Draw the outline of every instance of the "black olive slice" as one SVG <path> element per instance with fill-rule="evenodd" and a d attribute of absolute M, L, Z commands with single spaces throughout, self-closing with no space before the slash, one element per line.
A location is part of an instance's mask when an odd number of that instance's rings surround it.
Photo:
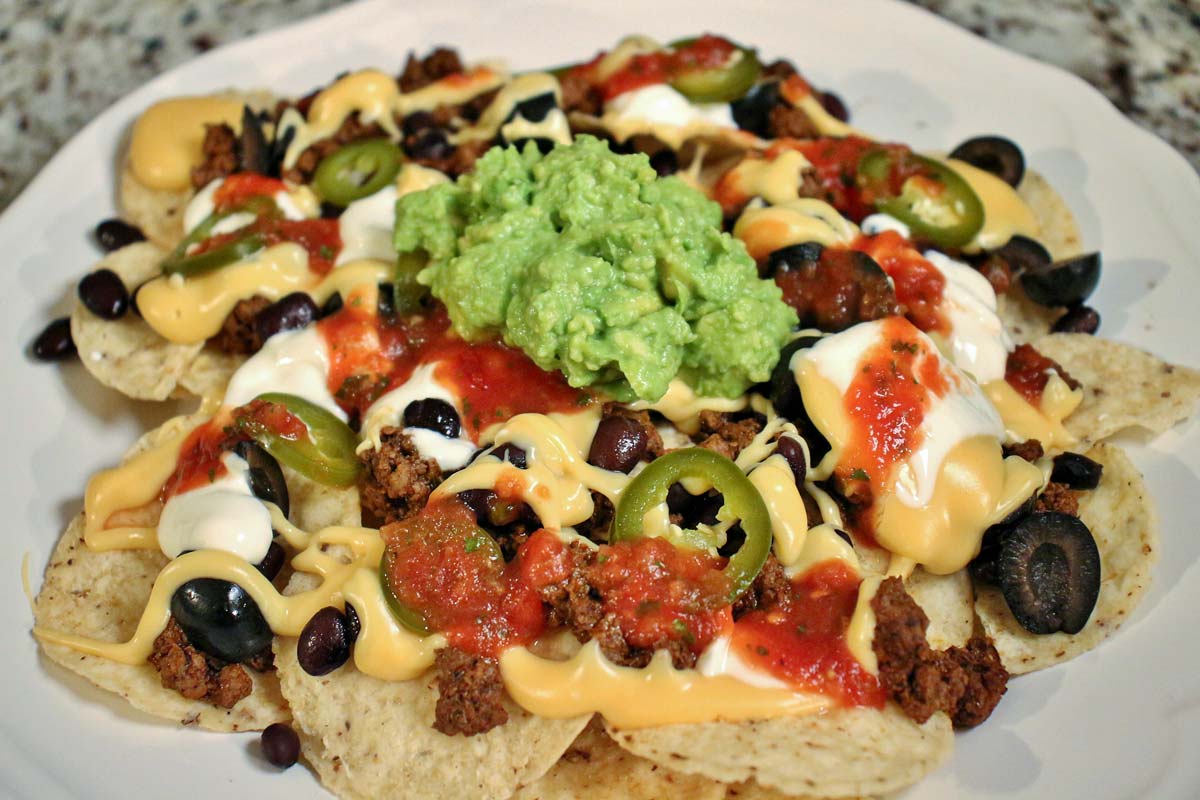
<path fill-rule="evenodd" d="M 1025 171 L 1025 161 L 1021 149 L 1009 139 L 997 136 L 979 136 L 967 140 L 950 152 L 950 158 L 962 161 L 995 175 L 1014 187 L 1020 183 Z"/>
<path fill-rule="evenodd" d="M 270 645 L 273 634 L 255 601 L 238 585 L 224 580 L 208 578 L 197 578 L 185 583 L 177 589 L 170 603 L 171 612 L 192 645 L 206 653 L 228 663 L 239 663 L 261 652 Z"/>
<path fill-rule="evenodd" d="M 1103 465 L 1081 454 L 1066 452 L 1055 457 L 1052 470 L 1051 481 L 1066 484 L 1069 488 L 1079 490 L 1088 490 L 1095 489 L 1100 482 L 1103 470 Z"/>
<path fill-rule="evenodd" d="M 1040 243 L 1033 239 L 1018 234 L 1011 237 L 1008 242 L 994 252 L 1006 261 L 1014 274 L 1045 269 L 1052 263 L 1052 257 L 1046 248 Z"/>
<path fill-rule="evenodd" d="M 820 340 L 820 336 L 801 336 L 791 342 L 783 348 L 770 380 L 768 397 L 779 414 L 792 421 L 796 426 L 799 433 L 808 445 L 811 463 L 817 464 L 830 449 L 830 445 L 823 435 L 819 432 L 808 417 L 801 394 L 790 365 L 793 357 L 797 351 L 813 346 Z"/>
<path fill-rule="evenodd" d="M 506 443 L 490 451 L 491 455 L 502 461 L 507 461 L 513 466 L 519 469 L 525 469 L 527 466 L 527 455 L 525 450 L 511 443 Z"/>
<path fill-rule="evenodd" d="M 997 586 L 999 581 L 996 569 L 996 564 L 1002 545 L 1018 523 L 1034 512 L 1037 500 L 1037 493 L 1033 493 L 1017 508 L 1008 514 L 1004 519 L 988 528 L 983 535 L 979 554 L 968 565 L 972 577 L 981 582 Z"/>
<path fill-rule="evenodd" d="M 288 488 L 280 466 L 274 457 L 258 444 L 250 439 L 238 443 L 234 449 L 236 454 L 247 462 L 250 487 L 254 495 L 260 499 L 277 505 L 286 518 L 290 512 L 290 505 Z"/>
<path fill-rule="evenodd" d="M 517 102 L 505 121 L 507 123 L 519 115 L 529 122 L 537 123 L 543 121 L 550 112 L 556 108 L 554 92 L 548 92 Z"/>
<path fill-rule="evenodd" d="M 1053 263 L 1048 268 L 1024 272 L 1020 277 L 1021 284 L 1029 298 L 1038 304 L 1050 307 L 1079 305 L 1087 299 L 1098 285 L 1101 271 L 1101 255 L 1097 252 Z"/>
<path fill-rule="evenodd" d="M 739 128 L 765 138 L 769 135 L 769 120 L 771 110 L 780 103 L 780 85 L 778 80 L 771 80 L 754 85 L 743 97 L 730 103 L 733 119 Z"/>
<path fill-rule="evenodd" d="M 1033 634 L 1047 634 L 1061 631 L 1070 634 L 1078 633 L 1086 624 L 1095 606 L 1099 594 L 1101 573 L 1100 555 L 1093 536 L 1085 524 L 1076 517 L 1057 512 L 1034 513 L 1020 522 L 1002 544 L 996 566 L 1000 587 L 1009 607 L 1019 624 Z"/>
<path fill-rule="evenodd" d="M 774 251 L 768 256 L 766 277 L 773 277 L 777 272 L 798 270 L 807 265 L 814 265 L 818 263 L 824 250 L 824 246 L 817 242 L 805 242 L 784 247 Z"/>
<path fill-rule="evenodd" d="M 240 148 L 240 171 L 253 172 L 270 176 L 272 168 L 272 150 L 263 131 L 261 123 L 258 117 L 248 106 L 243 106 L 242 125 L 239 144 Z"/>
<path fill-rule="evenodd" d="M 524 151 L 528 142 L 533 142 L 540 153 L 545 155 L 552 151 L 557 144 L 554 140 L 542 137 L 528 137 L 516 139 L 510 142 L 506 142 L 501 136 L 501 144 L 509 144 L 520 151 Z"/>

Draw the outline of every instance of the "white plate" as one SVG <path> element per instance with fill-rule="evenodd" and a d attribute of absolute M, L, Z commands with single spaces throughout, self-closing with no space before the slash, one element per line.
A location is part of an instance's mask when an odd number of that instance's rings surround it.
<path fill-rule="evenodd" d="M 909 5 L 878 2 L 740 2 L 704 9 L 691 0 L 654 4 L 614 0 L 592 9 L 579 2 L 443 2 L 406 9 L 380 0 L 347 8 L 215 51 L 153 80 L 100 116 L 59 153 L 0 220 L 4 270 L 14 282 L 0 295 L 6 459 L 0 497 L 13 514 L 0 546 L 0 633 L 7 644 L 0 685 L 0 793 L 13 797 L 241 796 L 293 798 L 322 795 L 314 778 L 299 767 L 280 775 L 254 758 L 254 736 L 215 736 L 170 726 L 133 711 L 38 657 L 18 574 L 23 555 L 30 554 L 34 586 L 60 531 L 78 508 L 88 474 L 113 462 L 144 427 L 166 417 L 171 409 L 130 402 L 96 385 L 77 364 L 61 369 L 32 363 L 21 350 L 50 318 L 65 311 L 76 279 L 99 257 L 87 237 L 94 223 L 113 214 L 114 158 L 128 124 L 154 99 L 237 86 L 301 94 L 346 69 L 371 65 L 398 70 L 408 49 L 451 43 L 471 59 L 508 56 L 517 68 L 578 61 L 629 32 L 642 31 L 664 40 L 708 29 L 759 46 L 766 57 L 791 57 L 816 85 L 839 91 L 864 129 L 922 148 L 949 148 L 973 133 L 1002 133 L 1022 144 L 1030 164 L 1053 181 L 1078 216 L 1087 248 L 1104 250 L 1105 272 L 1094 303 L 1103 312 L 1105 336 L 1140 345 L 1181 364 L 1200 365 L 1196 342 L 1200 276 L 1194 267 L 1200 244 L 1200 180 L 1176 152 L 1121 117 L 1101 96 L 1075 77 L 1002 50 Z M 957 737 L 955 757 L 909 795 L 922 798 L 1195 797 L 1200 789 L 1200 761 L 1193 752 L 1200 735 L 1200 640 L 1193 634 L 1200 602 L 1199 541 L 1192 504 L 1200 493 L 1200 428 L 1191 421 L 1150 442 L 1133 442 L 1133 455 L 1158 498 L 1165 542 L 1154 588 L 1139 612 L 1116 639 L 1063 667 L 1015 680 L 995 715 L 980 729 Z"/>

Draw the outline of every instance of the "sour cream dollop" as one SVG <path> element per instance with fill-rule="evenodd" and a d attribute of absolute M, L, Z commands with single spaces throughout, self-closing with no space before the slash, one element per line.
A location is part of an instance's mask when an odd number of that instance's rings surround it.
<path fill-rule="evenodd" d="M 224 452 L 221 460 L 227 472 L 207 485 L 170 498 L 163 508 L 157 528 L 159 547 L 167 557 L 173 559 L 188 551 L 210 549 L 227 551 L 241 557 L 251 563 L 260 563 L 266 555 L 273 538 L 272 522 L 269 511 L 250 489 L 247 462 L 232 452 Z"/>

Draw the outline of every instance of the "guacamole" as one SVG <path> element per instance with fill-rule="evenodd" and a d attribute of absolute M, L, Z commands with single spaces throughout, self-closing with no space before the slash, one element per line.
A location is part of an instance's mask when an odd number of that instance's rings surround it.
<path fill-rule="evenodd" d="M 560 369 L 574 387 L 596 386 L 618 400 L 659 399 L 677 374 L 702 395 L 737 396 L 754 383 L 767 380 L 796 318 L 774 283 L 760 278 L 742 243 L 721 231 L 721 208 L 678 178 L 659 179 L 644 155 L 616 155 L 597 139 L 584 136 L 543 156 L 531 142 L 525 149 L 494 148 L 477 163 L 474 173 L 399 199 L 394 243 L 399 253 L 425 251 L 430 261 L 418 277 L 447 307 L 456 332 L 468 339 L 498 338 L 525 351 L 543 369 Z"/>

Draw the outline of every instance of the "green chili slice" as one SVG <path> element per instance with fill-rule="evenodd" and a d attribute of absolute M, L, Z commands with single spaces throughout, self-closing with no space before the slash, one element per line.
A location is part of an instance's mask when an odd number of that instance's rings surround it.
<path fill-rule="evenodd" d="M 422 636 L 429 636 L 434 632 L 427 622 L 423 614 L 407 605 L 397 596 L 393 589 L 389 578 L 390 566 L 392 556 L 390 552 L 385 552 L 380 564 L 380 580 L 383 593 L 389 609 L 401 625 L 412 632 Z"/>
<path fill-rule="evenodd" d="M 729 560 L 724 572 L 730 583 L 729 602 L 733 602 L 748 590 L 764 564 L 772 546 L 772 530 L 766 505 L 754 485 L 734 462 L 712 451 L 701 448 L 688 448 L 670 452 L 652 462 L 629 483 L 619 501 L 609 535 L 610 542 L 627 541 L 643 537 L 643 519 L 656 505 L 665 502 L 669 488 L 685 477 L 707 479 L 724 496 L 724 504 L 741 522 L 746 537 L 743 544 Z"/>
<path fill-rule="evenodd" d="M 186 278 L 203 274 L 242 260 L 266 247 L 266 237 L 260 233 L 251 233 L 225 244 L 203 252 L 169 259 L 163 263 L 162 268 L 165 274 L 179 274 Z"/>
<path fill-rule="evenodd" d="M 899 153 L 883 149 L 867 154 L 858 165 L 857 176 L 859 186 L 870 191 L 875 209 L 894 217 L 908 226 L 914 235 L 943 248 L 962 247 L 971 241 L 983 225 L 984 211 L 981 201 L 966 181 L 949 167 L 937 161 L 911 153 Z M 940 188 L 935 194 L 930 192 L 926 180 L 934 181 Z M 904 176 L 898 194 L 895 190 L 896 175 Z"/>
<path fill-rule="evenodd" d="M 348 425 L 326 409 L 298 396 L 282 393 L 267 393 L 258 396 L 257 400 L 282 406 L 306 426 L 308 438 L 298 439 L 286 437 L 257 420 L 250 418 L 240 418 L 235 421 L 237 427 L 256 441 L 280 462 L 314 481 L 331 486 L 349 486 L 356 482 L 360 466 L 355 451 L 358 440 Z"/>
<path fill-rule="evenodd" d="M 429 292 L 429 288 L 417 283 L 417 274 L 426 266 L 427 258 L 423 253 L 413 253 L 399 253 L 393 280 L 394 296 L 394 308 L 397 314 L 413 314 L 421 310 L 422 302 Z"/>
<path fill-rule="evenodd" d="M 685 70 L 674 76 L 670 85 L 695 103 L 728 103 L 743 97 L 756 82 L 761 74 L 762 69 L 755 50 L 740 47 L 735 50 L 729 63 L 721 67 Z M 681 50 L 693 44 L 697 39 L 686 39 L 671 44 L 672 49 Z"/>
<path fill-rule="evenodd" d="M 380 138 L 361 141 L 346 145 L 321 161 L 314 176 L 314 189 L 323 200 L 344 207 L 354 201 L 375 193 L 393 181 L 400 169 L 402 154 L 400 148 L 389 140 Z"/>

